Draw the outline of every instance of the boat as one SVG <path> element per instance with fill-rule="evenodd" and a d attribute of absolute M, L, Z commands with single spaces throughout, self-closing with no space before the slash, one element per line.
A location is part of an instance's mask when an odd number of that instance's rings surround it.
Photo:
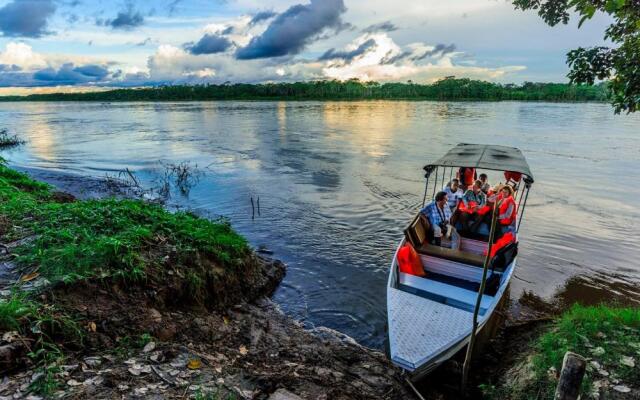
<path fill-rule="evenodd" d="M 455 242 L 443 240 L 440 247 L 426 241 L 428 227 L 424 226 L 426 219 L 416 215 L 408 225 L 393 257 L 388 277 L 387 294 L 388 339 L 387 350 L 391 362 L 407 371 L 412 380 L 418 380 L 452 357 L 469 343 L 475 321 L 478 332 L 485 326 L 503 297 L 516 268 L 518 240 L 517 232 L 521 223 L 529 192 L 534 179 L 526 160 L 520 149 L 504 146 L 460 143 L 436 161 L 424 166 L 426 181 L 423 203 L 423 208 L 430 192 L 432 199 L 456 173 L 462 167 L 484 170 L 491 174 L 505 173 L 505 178 L 515 176 L 519 179 L 506 182 L 514 187 L 517 210 L 511 244 L 503 248 L 492 257 L 488 257 L 490 229 L 484 222 L 476 234 L 462 235 Z M 410 243 L 420 258 L 426 277 L 400 271 L 398 257 L 400 250 L 406 243 Z M 480 286 L 486 286 L 483 294 L 479 296 Z M 486 285 L 481 285 L 484 275 Z"/>

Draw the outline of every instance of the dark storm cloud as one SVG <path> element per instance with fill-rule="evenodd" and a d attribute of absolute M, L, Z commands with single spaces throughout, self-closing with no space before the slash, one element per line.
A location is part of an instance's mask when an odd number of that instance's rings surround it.
<path fill-rule="evenodd" d="M 367 52 L 371 49 L 374 49 L 377 45 L 375 39 L 369 39 L 363 43 L 355 49 L 351 51 L 336 51 L 333 48 L 324 53 L 318 60 L 322 60 L 341 59 L 349 63 L 355 58 Z"/>
<path fill-rule="evenodd" d="M 382 65 L 394 64 L 395 63 L 407 59 L 411 61 L 417 61 L 422 60 L 426 58 L 433 57 L 435 58 L 444 56 L 455 51 L 457 47 L 453 44 L 448 45 L 442 44 L 437 44 L 433 49 L 417 55 L 410 51 L 404 51 L 401 53 L 394 55 L 390 53 L 383 57 L 379 64 Z"/>
<path fill-rule="evenodd" d="M 17 72 L 22 70 L 23 69 L 19 66 L 14 64 L 0 64 L 0 73 L 5 72 Z"/>
<path fill-rule="evenodd" d="M 135 10 L 133 3 L 128 2 L 124 10 L 120 11 L 114 19 L 109 19 L 105 20 L 99 19 L 97 21 L 97 25 L 111 26 L 114 29 L 131 30 L 144 24 L 144 17 L 140 12 Z"/>
<path fill-rule="evenodd" d="M 48 20 L 55 12 L 56 6 L 52 0 L 13 0 L 0 9 L 0 30 L 4 36 L 11 37 L 26 37 L 37 38 L 50 33 L 46 29 Z"/>
<path fill-rule="evenodd" d="M 212 54 L 222 52 L 228 49 L 232 44 L 230 40 L 225 37 L 221 36 L 217 34 L 210 34 L 206 33 L 197 43 L 188 43 L 184 45 L 185 50 L 189 51 L 190 53 L 195 55 L 208 54 Z"/>
<path fill-rule="evenodd" d="M 38 71 L 33 74 L 33 80 L 40 81 L 51 84 L 65 84 L 70 85 L 77 84 L 100 81 L 107 77 L 109 73 L 107 69 L 98 65 L 87 65 L 78 67 L 74 67 L 74 63 L 66 63 L 58 69 L 48 68 Z"/>
<path fill-rule="evenodd" d="M 267 20 L 277 15 L 278 14 L 272 11 L 262 11 L 254 15 L 249 23 L 249 25 L 254 25 L 262 21 Z"/>
<path fill-rule="evenodd" d="M 282 13 L 277 15 L 267 28 L 260 36 L 253 38 L 247 46 L 239 49 L 236 54 L 237 59 L 256 59 L 298 54 L 309 44 L 315 40 L 326 28 L 340 29 L 344 26 L 340 17 L 346 10 L 343 0 L 311 0 L 309 4 L 299 4 L 291 7 Z"/>
<path fill-rule="evenodd" d="M 447 45 L 441 44 L 437 44 L 434 49 L 426 52 L 420 55 L 415 56 L 411 58 L 412 61 L 416 61 L 421 60 L 428 57 L 437 57 L 437 56 L 441 57 L 445 55 L 453 52 L 456 50 L 456 46 L 453 44 Z"/>
<path fill-rule="evenodd" d="M 381 60 L 378 64 L 383 65 L 393 64 L 397 62 L 407 58 L 413 53 L 409 51 L 405 51 L 396 55 L 392 55 L 392 52 L 387 53 Z"/>
<path fill-rule="evenodd" d="M 387 21 L 380 23 L 371 25 L 361 30 L 365 33 L 386 32 L 390 32 L 394 31 L 398 29 L 391 21 Z"/>

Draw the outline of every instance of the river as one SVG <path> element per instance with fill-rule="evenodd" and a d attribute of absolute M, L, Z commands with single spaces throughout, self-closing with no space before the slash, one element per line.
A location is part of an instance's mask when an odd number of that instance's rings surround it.
<path fill-rule="evenodd" d="M 169 163 L 189 162 L 201 172 L 199 181 L 186 196 L 174 193 L 169 204 L 213 217 L 224 216 L 255 246 L 264 245 L 289 266 L 287 276 L 273 298 L 286 313 L 310 326 L 328 326 L 350 335 L 364 345 L 382 348 L 385 335 L 385 285 L 390 261 L 403 229 L 421 205 L 424 186 L 422 167 L 459 142 L 501 144 L 520 148 L 527 158 L 536 180 L 529 198 L 522 227 L 519 263 L 511 289 L 512 299 L 527 289 L 542 297 L 550 297 L 572 276 L 594 277 L 593 285 L 640 283 L 640 140 L 640 115 L 615 115 L 608 104 L 527 103 L 523 102 L 243 102 L 152 103 L 0 103 L 0 127 L 22 136 L 26 144 L 1 153 L 11 165 L 95 177 L 129 168 L 151 187 Z M 260 212 L 252 213 L 251 198 L 260 202 Z M 489 178 L 495 183 L 501 176 L 492 173 Z M 583 294 L 578 292 L 571 295 L 579 299 Z"/>

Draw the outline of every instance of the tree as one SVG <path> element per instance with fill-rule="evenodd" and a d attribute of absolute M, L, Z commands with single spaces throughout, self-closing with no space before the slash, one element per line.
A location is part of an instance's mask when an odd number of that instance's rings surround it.
<path fill-rule="evenodd" d="M 567 75 L 572 83 L 593 85 L 596 80 L 607 80 L 612 102 L 616 113 L 623 111 L 629 113 L 637 111 L 640 106 L 640 0 L 513 0 L 516 9 L 529 10 L 536 10 L 546 23 L 553 26 L 561 22 L 567 25 L 572 11 L 580 17 L 579 27 L 598 11 L 611 15 L 615 21 L 606 29 L 604 37 L 618 46 L 614 48 L 601 46 L 588 48 L 578 48 L 567 52 L 567 62 L 571 70 Z"/>

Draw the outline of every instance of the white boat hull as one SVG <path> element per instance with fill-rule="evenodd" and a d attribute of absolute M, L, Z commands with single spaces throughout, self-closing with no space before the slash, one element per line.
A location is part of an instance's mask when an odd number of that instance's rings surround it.
<path fill-rule="evenodd" d="M 387 285 L 387 307 L 389 344 L 388 349 L 390 358 L 393 363 L 411 373 L 413 377 L 417 378 L 430 372 L 443 362 L 450 358 L 468 344 L 472 330 L 473 312 L 477 293 L 447 285 L 428 282 L 424 279 L 406 275 L 398 271 L 397 262 L 397 252 L 404 244 L 404 238 L 400 243 L 392 262 Z M 484 327 L 503 297 L 513 273 L 516 262 L 515 258 L 502 274 L 499 288 L 494 296 L 483 296 L 481 312 L 478 319 L 478 332 Z M 428 298 L 411 293 L 403 283 L 411 285 L 412 281 L 419 281 L 429 285 L 429 288 L 443 297 Z M 458 268 L 458 273 L 468 272 L 470 279 L 478 279 L 478 271 L 482 272 L 481 268 L 456 263 L 452 263 L 452 268 Z"/>

